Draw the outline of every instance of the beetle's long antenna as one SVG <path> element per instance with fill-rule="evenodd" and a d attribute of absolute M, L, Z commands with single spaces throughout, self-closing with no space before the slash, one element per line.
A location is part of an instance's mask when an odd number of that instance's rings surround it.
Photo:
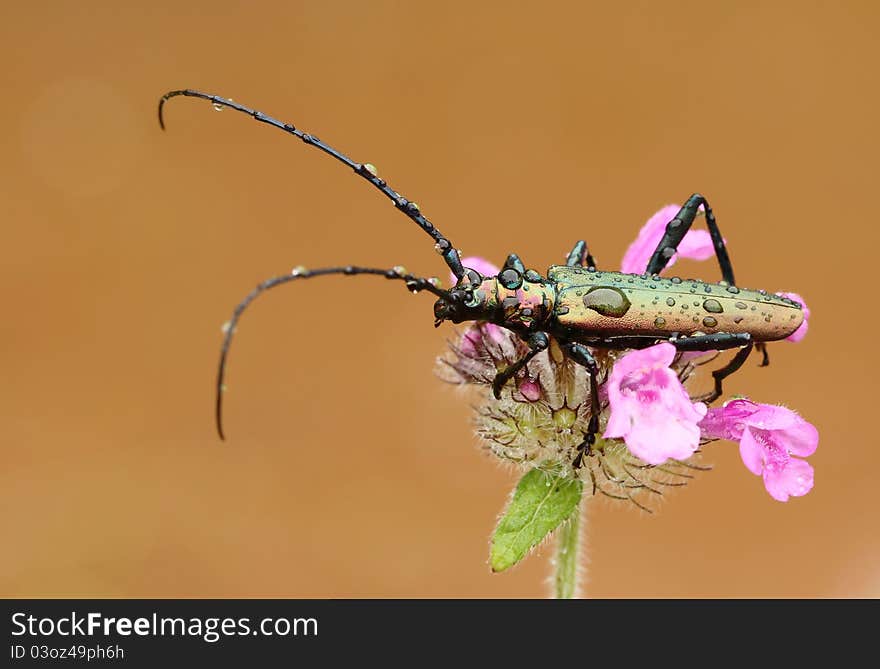
<path fill-rule="evenodd" d="M 295 280 L 311 278 L 318 276 L 338 274 L 347 275 L 361 275 L 365 274 L 382 276 L 388 279 L 405 281 L 408 288 L 414 292 L 427 291 L 441 298 L 451 299 L 450 293 L 436 286 L 431 280 L 406 273 L 402 268 L 382 269 L 351 266 L 312 269 L 296 268 L 289 274 L 276 277 L 264 281 L 248 294 L 235 309 L 231 318 L 224 326 L 224 337 L 218 370 L 216 390 L 216 428 L 221 439 L 225 438 L 222 425 L 222 405 L 226 363 L 231 342 L 239 319 L 251 302 L 264 292 L 279 285 Z"/>
<path fill-rule="evenodd" d="M 164 130 L 163 106 L 168 99 L 179 96 L 195 97 L 209 101 L 218 108 L 227 107 L 251 116 L 256 120 L 276 127 L 299 138 L 305 143 L 316 147 L 349 167 L 377 188 L 393 202 L 394 206 L 415 222 L 434 239 L 437 251 L 441 254 L 449 268 L 458 279 L 462 278 L 465 271 L 461 264 L 459 253 L 445 236 L 426 218 L 421 214 L 417 205 L 389 187 L 385 181 L 377 176 L 375 168 L 367 163 L 357 163 L 315 137 L 298 129 L 290 124 L 279 121 L 262 113 L 239 104 L 231 100 L 189 89 L 171 91 L 162 96 L 158 105 L 159 126 Z"/>

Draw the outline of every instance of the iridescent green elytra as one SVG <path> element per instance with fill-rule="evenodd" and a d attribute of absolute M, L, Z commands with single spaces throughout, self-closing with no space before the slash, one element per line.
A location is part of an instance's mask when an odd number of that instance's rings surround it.
<path fill-rule="evenodd" d="M 803 322 L 803 313 L 799 304 L 787 298 L 720 283 L 707 283 L 697 280 L 596 271 L 577 267 L 553 266 L 547 272 L 556 289 L 555 330 L 576 338 L 579 334 L 587 337 L 643 336 L 657 338 L 686 335 L 725 333 L 749 333 L 754 342 L 765 342 L 783 339 L 792 334 Z M 596 296 L 606 293 L 607 297 L 597 301 Z"/>

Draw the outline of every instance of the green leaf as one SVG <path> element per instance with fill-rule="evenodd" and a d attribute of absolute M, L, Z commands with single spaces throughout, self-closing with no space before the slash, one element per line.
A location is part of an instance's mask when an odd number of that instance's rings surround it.
<path fill-rule="evenodd" d="M 493 572 L 501 572 L 516 564 L 551 532 L 574 513 L 582 496 L 583 483 L 579 479 L 558 476 L 534 468 L 522 477 L 516 488 L 504 515 L 500 520 L 491 539 L 490 564 Z"/>

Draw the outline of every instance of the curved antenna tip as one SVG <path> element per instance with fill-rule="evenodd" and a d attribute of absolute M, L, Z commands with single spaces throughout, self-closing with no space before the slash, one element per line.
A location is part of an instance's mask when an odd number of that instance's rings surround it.
<path fill-rule="evenodd" d="M 225 441 L 225 437 L 222 418 L 222 394 L 225 390 L 221 384 L 217 389 L 217 394 L 215 406 L 215 424 L 217 433 L 221 441 Z"/>
<path fill-rule="evenodd" d="M 163 131 L 166 130 L 163 114 L 164 105 L 167 100 L 178 95 L 183 94 L 183 91 L 174 90 L 176 91 L 170 91 L 161 96 L 158 105 L 158 119 L 160 127 Z"/>
<path fill-rule="evenodd" d="M 161 131 L 165 131 L 166 129 L 163 116 L 163 108 L 166 98 L 164 95 L 160 100 L 158 104 L 158 119 Z"/>
<path fill-rule="evenodd" d="M 222 419 L 218 414 L 216 417 L 216 428 L 218 436 L 221 441 L 225 441 L 225 436 L 222 424 Z"/>

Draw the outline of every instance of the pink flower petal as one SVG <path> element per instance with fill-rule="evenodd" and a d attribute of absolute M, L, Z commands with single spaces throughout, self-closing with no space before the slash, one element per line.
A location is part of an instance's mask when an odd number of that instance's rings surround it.
<path fill-rule="evenodd" d="M 504 340 L 506 331 L 502 328 L 494 324 L 486 322 L 470 324 L 463 332 L 458 345 L 460 351 L 465 357 L 474 358 L 479 357 L 479 347 L 480 343 L 484 337 L 488 337 L 495 342 L 501 344 Z"/>
<path fill-rule="evenodd" d="M 631 415 L 624 411 L 612 411 L 607 421 L 605 430 L 602 437 L 608 439 L 613 438 L 622 438 L 629 433 L 633 426 L 633 421 Z"/>
<path fill-rule="evenodd" d="M 736 400 L 725 406 L 728 415 L 736 417 L 747 425 L 764 430 L 777 431 L 786 430 L 794 426 L 802 419 L 793 411 L 780 405 L 772 405 L 755 403 L 749 400 Z"/>
<path fill-rule="evenodd" d="M 541 398 L 542 392 L 540 384 L 537 379 L 525 379 L 518 384 L 518 389 L 525 399 L 531 402 L 534 402 Z"/>
<path fill-rule="evenodd" d="M 675 354 L 675 347 L 670 343 L 664 342 L 647 348 L 630 352 L 616 361 L 611 373 L 611 377 L 615 377 L 618 385 L 624 377 L 634 372 L 658 368 L 668 367 L 673 361 Z M 614 385 L 610 377 L 609 382 Z"/>
<path fill-rule="evenodd" d="M 745 430 L 740 441 L 739 448 L 741 459 L 748 470 L 755 475 L 761 475 L 764 467 L 764 451 L 763 447 L 755 438 L 753 433 L 749 430 Z"/>
<path fill-rule="evenodd" d="M 678 253 L 667 266 L 672 265 L 679 255 L 683 257 L 701 261 L 709 259 L 713 257 L 715 253 L 710 233 L 707 230 L 691 228 L 685 235 L 678 247 Z"/>
<path fill-rule="evenodd" d="M 745 424 L 756 429 L 771 432 L 775 441 L 788 452 L 803 457 L 811 455 L 815 452 L 819 441 L 818 431 L 813 425 L 788 408 L 781 406 L 758 404 L 756 411 L 742 420 Z"/>
<path fill-rule="evenodd" d="M 777 294 L 795 301 L 801 304 L 804 317 L 803 321 L 796 331 L 786 338 L 786 340 L 795 343 L 799 342 L 806 336 L 808 329 L 808 320 L 811 314 L 810 310 L 803 299 L 799 294 L 790 292 L 781 292 Z"/>
<path fill-rule="evenodd" d="M 811 456 L 817 449 L 819 438 L 818 431 L 816 427 L 810 423 L 798 417 L 798 422 L 794 425 L 790 427 L 778 436 L 779 441 L 791 454 L 803 457 Z"/>
<path fill-rule="evenodd" d="M 627 353 L 615 363 L 606 385 L 611 412 L 603 438 L 623 438 L 631 452 L 650 464 L 659 464 L 670 458 L 681 459 L 689 457 L 699 446 L 700 431 L 698 424 L 707 411 L 705 405 L 692 403 L 677 376 L 669 367 L 676 353 L 673 345 L 665 342 L 648 348 Z"/>
<path fill-rule="evenodd" d="M 627 249 L 622 260 L 621 271 L 625 273 L 632 273 L 636 274 L 644 272 L 650 258 L 662 238 L 665 227 L 681 208 L 675 205 L 666 205 L 650 217 L 640 230 L 636 238 Z"/>
<path fill-rule="evenodd" d="M 811 490 L 814 484 L 814 468 L 804 460 L 796 459 L 791 459 L 786 467 L 778 471 L 765 468 L 763 476 L 765 487 L 770 495 L 775 499 L 782 502 L 787 502 L 790 496 L 803 496 Z"/>
<path fill-rule="evenodd" d="M 730 401 L 723 406 L 709 409 L 705 418 L 701 421 L 700 426 L 704 437 L 716 439 L 720 438 L 733 441 L 740 441 L 745 427 L 745 420 L 757 410 L 759 405 L 749 400 L 742 399 Z"/>
<path fill-rule="evenodd" d="M 680 205 L 667 205 L 662 208 L 651 217 L 640 230 L 636 239 L 628 248 L 624 255 L 621 267 L 621 272 L 639 274 L 644 272 L 652 255 L 663 236 L 667 225 L 681 209 Z M 714 248 L 709 234 L 706 230 L 691 229 L 685 235 L 678 247 L 678 253 L 671 258 L 667 264 L 667 268 L 672 266 L 679 256 L 699 260 L 704 260 L 714 256 Z"/>
<path fill-rule="evenodd" d="M 691 456 L 699 446 L 700 433 L 696 423 L 672 419 L 662 410 L 655 415 L 646 414 L 633 424 L 632 428 L 625 436 L 626 447 L 635 455 L 649 464 L 658 465 L 669 459 L 683 460 Z"/>

